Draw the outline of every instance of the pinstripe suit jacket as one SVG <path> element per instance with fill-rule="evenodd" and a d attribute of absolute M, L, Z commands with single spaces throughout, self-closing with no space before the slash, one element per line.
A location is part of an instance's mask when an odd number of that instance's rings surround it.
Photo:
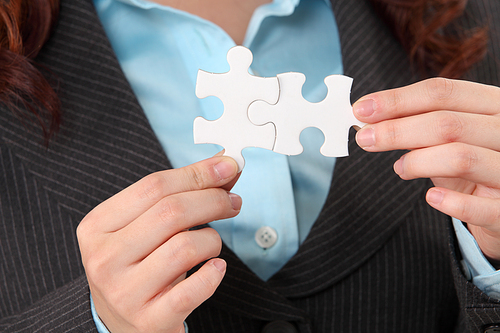
<path fill-rule="evenodd" d="M 430 184 L 427 180 L 401 181 L 392 173 L 392 164 L 401 153 L 368 154 L 350 144 L 351 157 L 338 160 L 327 201 L 308 238 L 287 265 L 266 283 L 257 278 L 229 249 L 223 248 L 222 255 L 228 262 L 227 274 L 217 293 L 188 318 L 190 332 L 258 332 L 268 322 L 281 319 L 293 323 L 300 332 L 436 332 L 461 331 L 480 332 L 483 325 L 500 321 L 500 303 L 486 296 L 464 278 L 460 270 L 449 219 L 426 205 L 423 195 Z M 28 133 L 20 120 L 2 107 L 0 111 L 0 314 L 0 331 L 23 332 L 95 331 L 89 305 L 89 292 L 80 261 L 75 229 L 82 217 L 100 202 L 149 173 L 171 167 L 168 158 L 163 152 L 119 67 L 92 6 L 91 0 L 63 0 L 60 21 L 54 34 L 37 59 L 59 78 L 64 120 L 60 133 L 47 150 L 39 133 Z M 337 0 L 332 3 L 340 31 L 345 73 L 355 79 L 352 94 L 353 100 L 368 92 L 409 84 L 417 79 L 410 71 L 404 52 L 365 0 Z M 489 18 L 492 38 L 491 54 L 469 74 L 469 79 L 498 85 L 500 81 L 500 2 L 496 0 L 474 0 L 469 3 L 464 26 L 476 25 L 478 18 Z"/>

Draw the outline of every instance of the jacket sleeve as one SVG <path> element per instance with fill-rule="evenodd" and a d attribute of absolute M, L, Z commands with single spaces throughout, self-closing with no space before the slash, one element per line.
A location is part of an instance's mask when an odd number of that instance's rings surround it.
<path fill-rule="evenodd" d="M 14 315 L 0 319 L 0 332 L 93 332 L 98 333 L 93 320 L 91 312 L 89 287 L 85 275 L 47 295 L 24 311 Z"/>

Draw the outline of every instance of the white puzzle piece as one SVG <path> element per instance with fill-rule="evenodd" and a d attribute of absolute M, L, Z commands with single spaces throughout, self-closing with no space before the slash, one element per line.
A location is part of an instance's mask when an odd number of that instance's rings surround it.
<path fill-rule="evenodd" d="M 235 158 L 241 172 L 245 162 L 241 151 L 247 147 L 258 147 L 272 150 L 275 139 L 275 129 L 273 124 L 267 124 L 263 126 L 257 126 L 250 122 L 247 114 L 249 105 L 256 100 L 261 100 L 271 103 L 277 103 L 279 92 L 278 81 L 276 77 L 264 78 L 251 75 L 249 69 L 253 59 L 251 51 L 241 46 L 237 46 L 230 49 L 227 55 L 227 60 L 231 68 L 227 73 L 215 74 L 199 70 L 196 85 L 196 94 L 198 98 L 204 98 L 210 96 L 218 97 L 224 105 L 224 113 L 218 120 L 210 121 L 198 116 L 194 122 L 194 143 L 211 143 L 221 145 L 225 150 L 225 155 Z"/>
<path fill-rule="evenodd" d="M 325 140 L 319 152 L 326 156 L 339 157 L 348 156 L 348 134 L 351 126 L 361 127 L 365 125 L 354 117 L 350 100 L 350 92 L 353 79 L 342 75 L 330 75 L 323 80 L 328 88 L 328 94 L 323 101 L 316 103 L 309 102 L 302 97 L 302 87 L 305 81 L 305 75 L 301 73 L 284 73 L 272 78 L 264 78 L 251 75 L 249 69 L 253 59 L 251 51 L 242 46 L 235 46 L 228 51 L 227 58 L 230 68 L 229 72 L 217 74 L 199 70 L 196 85 L 196 94 L 198 98 L 213 96 L 218 97 L 224 105 L 224 113 L 218 120 L 210 121 L 198 116 L 194 122 L 194 143 L 211 143 L 221 145 L 225 150 L 225 155 L 235 158 L 241 172 L 245 162 L 241 151 L 247 147 L 258 147 L 289 155 L 302 154 L 303 148 L 300 142 L 300 133 L 308 127 L 316 127 L 324 133 Z"/>
<path fill-rule="evenodd" d="M 323 155 L 333 157 L 348 156 L 348 133 L 351 126 L 357 126 L 361 127 L 365 125 L 354 117 L 350 100 L 350 92 L 353 79 L 343 75 L 331 75 L 325 78 L 324 82 L 328 88 L 328 94 L 323 101 L 316 103 L 309 102 L 302 97 L 302 87 L 305 81 L 305 75 L 301 73 L 286 73 L 277 75 L 280 89 L 279 101 L 274 106 L 258 100 L 250 105 L 248 113 L 250 121 L 257 125 L 272 123 L 276 126 L 276 139 L 273 151 L 283 154 L 296 155 L 302 153 L 303 148 L 300 142 L 300 134 L 305 128 L 316 127 L 323 132 L 325 139 L 320 151 Z"/>

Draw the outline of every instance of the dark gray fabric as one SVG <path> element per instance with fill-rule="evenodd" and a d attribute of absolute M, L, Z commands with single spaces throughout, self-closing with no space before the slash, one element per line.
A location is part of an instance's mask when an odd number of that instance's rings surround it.
<path fill-rule="evenodd" d="M 424 201 L 425 190 L 432 184 L 426 180 L 404 182 L 392 173 L 392 164 L 402 152 L 371 154 L 358 149 L 351 137 L 350 157 L 338 160 L 330 194 L 324 207 L 309 236 L 289 263 L 266 283 L 257 278 L 229 249 L 224 248 L 221 256 L 228 261 L 227 275 L 216 293 L 187 319 L 191 332 L 259 332 L 268 321 L 281 320 L 291 321 L 301 332 L 441 332 L 461 331 L 480 332 L 483 325 L 500 321 L 499 302 L 489 298 L 464 279 L 458 264 L 449 218 L 430 208 Z M 64 112 L 64 123 L 56 139 L 46 149 L 39 133 L 27 132 L 21 122 L 6 109 L 0 111 L 0 303 L 0 330 L 7 332 L 25 332 L 96 331 L 90 313 L 88 288 L 81 263 L 74 229 L 89 210 L 110 196 L 149 173 L 171 167 L 122 73 L 101 27 L 90 0 L 63 0 L 60 21 L 53 36 L 37 60 L 52 70 L 60 80 L 60 91 Z M 332 2 L 340 32 L 345 73 L 354 78 L 352 96 L 354 100 L 369 92 L 408 84 L 418 79 L 411 71 L 404 52 L 365 0 L 340 0 Z M 488 17 L 492 38 L 491 54 L 469 74 L 469 79 L 499 85 L 500 3 L 495 0 L 477 0 L 470 3 L 464 25 L 475 26 L 480 18 Z"/>
<path fill-rule="evenodd" d="M 0 244 L 0 331 L 13 332 L 95 331 L 90 311 L 88 288 L 81 263 L 75 231 L 80 220 L 96 205 L 147 174 L 171 167 L 123 75 L 98 20 L 91 0 L 62 1 L 61 18 L 54 34 L 36 61 L 48 67 L 60 81 L 60 94 L 64 111 L 62 129 L 47 150 L 39 133 L 27 132 L 22 123 L 8 110 L 1 109 L 0 116 Z M 74 288 L 58 289 L 77 279 Z"/>

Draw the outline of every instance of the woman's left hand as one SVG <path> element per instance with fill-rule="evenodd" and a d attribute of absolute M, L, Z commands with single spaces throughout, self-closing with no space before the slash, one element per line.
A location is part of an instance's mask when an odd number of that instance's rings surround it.
<path fill-rule="evenodd" d="M 394 171 L 403 179 L 430 178 L 436 187 L 429 189 L 426 196 L 427 202 L 433 207 L 468 224 L 468 228 L 475 238 L 486 257 L 494 262 L 500 261 L 500 88 L 464 81 L 436 78 L 419 82 L 409 86 L 370 94 L 363 97 L 353 105 L 354 113 L 359 120 L 368 123 L 357 133 L 356 141 L 365 151 L 376 152 L 402 149 L 411 150 L 394 163 Z"/>

